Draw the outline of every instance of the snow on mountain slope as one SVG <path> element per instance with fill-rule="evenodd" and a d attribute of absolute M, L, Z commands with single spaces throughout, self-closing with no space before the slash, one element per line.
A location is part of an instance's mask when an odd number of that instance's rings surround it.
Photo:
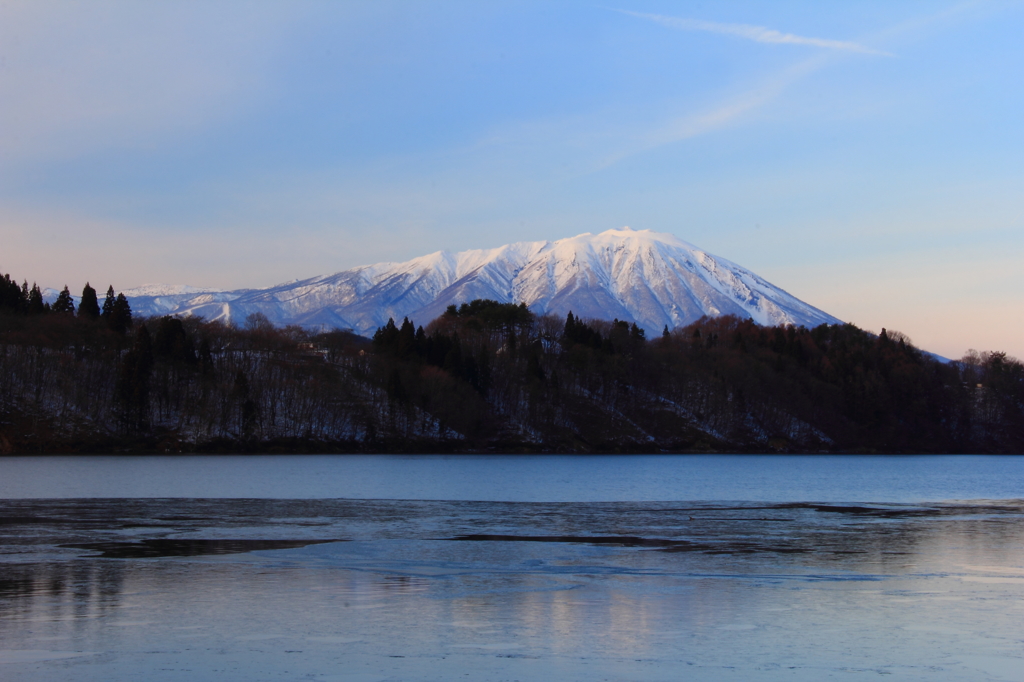
<path fill-rule="evenodd" d="M 250 313 L 261 312 L 275 323 L 348 328 L 367 335 L 391 319 L 407 317 L 424 325 L 441 314 L 447 306 L 483 297 L 505 302 L 525 302 L 535 313 L 564 315 L 570 311 L 583 318 L 635 320 L 651 334 L 690 323 L 704 315 L 736 314 L 766 325 L 793 324 L 811 327 L 840 320 L 799 300 L 738 265 L 708 253 L 669 234 L 624 228 L 593 235 L 588 233 L 552 242 L 522 242 L 496 248 L 452 253 L 440 251 L 401 263 L 381 263 L 262 289 L 224 292 L 152 285 L 125 292 L 137 314 L 150 315 L 194 315 L 240 322 Z"/>

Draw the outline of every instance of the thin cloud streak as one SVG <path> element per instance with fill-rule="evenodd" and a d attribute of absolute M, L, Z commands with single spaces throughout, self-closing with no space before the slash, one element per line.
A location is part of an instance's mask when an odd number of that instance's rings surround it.
<path fill-rule="evenodd" d="M 734 124 L 738 120 L 777 99 L 787 89 L 802 79 L 823 68 L 833 61 L 831 55 L 824 53 L 804 60 L 776 74 L 759 85 L 710 110 L 674 118 L 654 128 L 638 139 L 638 143 L 630 148 L 621 150 L 605 157 L 590 172 L 604 170 L 629 157 L 667 145 L 715 132 Z"/>
<path fill-rule="evenodd" d="M 785 33 L 765 27 L 743 24 L 729 24 L 635 12 L 627 10 L 616 9 L 617 12 L 655 22 L 670 28 L 689 31 L 701 31 L 734 36 L 761 43 L 799 45 L 885 56 L 895 56 L 890 53 L 873 49 L 854 42 L 808 37 Z"/>

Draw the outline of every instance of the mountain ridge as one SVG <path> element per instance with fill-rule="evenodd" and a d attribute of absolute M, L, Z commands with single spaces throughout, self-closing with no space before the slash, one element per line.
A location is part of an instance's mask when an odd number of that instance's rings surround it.
<path fill-rule="evenodd" d="M 347 328 L 367 336 L 391 319 L 408 317 L 423 325 L 442 314 L 447 306 L 479 298 L 527 304 L 534 313 L 564 315 L 571 310 L 579 317 L 633 321 L 651 333 L 688 324 L 703 316 L 738 315 L 764 325 L 791 324 L 810 327 L 842 321 L 798 299 L 749 270 L 671 235 L 625 227 L 596 234 L 586 233 L 554 241 L 518 242 L 492 248 L 456 252 L 438 251 L 406 261 L 372 264 L 259 289 L 220 291 L 176 285 L 149 285 L 125 291 L 135 312 L 145 315 L 192 315 L 237 322 L 254 313 L 263 313 L 272 323 Z"/>

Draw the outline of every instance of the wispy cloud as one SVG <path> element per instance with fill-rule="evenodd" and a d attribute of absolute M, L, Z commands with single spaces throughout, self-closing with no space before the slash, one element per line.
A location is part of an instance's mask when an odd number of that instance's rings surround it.
<path fill-rule="evenodd" d="M 741 117 L 775 100 L 787 89 L 806 77 L 826 67 L 831 60 L 826 56 L 821 55 L 803 60 L 762 81 L 759 85 L 708 111 L 676 119 L 653 134 L 650 139 L 654 147 L 686 139 L 717 130 L 730 124 Z"/>
<path fill-rule="evenodd" d="M 734 36 L 761 43 L 799 45 L 885 56 L 894 56 L 890 53 L 873 49 L 855 42 L 801 36 L 755 25 L 720 23 L 685 18 L 681 18 L 616 9 L 621 13 L 655 22 L 670 28 L 689 31 L 701 31 Z"/>
<path fill-rule="evenodd" d="M 837 57 L 834 52 L 818 51 L 780 70 L 766 74 L 742 88 L 730 88 L 727 95 L 717 93 L 701 102 L 678 98 L 662 100 L 653 106 L 608 108 L 584 113 L 510 122 L 492 129 L 466 155 L 472 156 L 485 148 L 488 160 L 501 159 L 502 173 L 519 167 L 523 176 L 538 174 L 537 168 L 526 169 L 532 159 L 554 153 L 560 154 L 559 163 L 548 166 L 549 178 L 556 182 L 582 177 L 609 169 L 625 159 L 669 145 L 715 133 L 739 125 L 778 99 L 799 82 L 834 63 Z M 495 172 L 491 169 L 476 175 L 490 176 Z M 513 182 L 509 176 L 503 176 L 503 182 Z"/>
<path fill-rule="evenodd" d="M 625 158 L 670 144 L 716 132 L 734 125 L 757 110 L 776 100 L 789 88 L 808 76 L 824 68 L 834 60 L 825 52 L 803 60 L 763 80 L 751 89 L 735 94 L 730 98 L 709 108 L 664 120 L 659 124 L 649 126 L 643 131 L 621 136 L 629 141 L 605 156 L 590 171 L 601 170 L 613 166 Z"/>

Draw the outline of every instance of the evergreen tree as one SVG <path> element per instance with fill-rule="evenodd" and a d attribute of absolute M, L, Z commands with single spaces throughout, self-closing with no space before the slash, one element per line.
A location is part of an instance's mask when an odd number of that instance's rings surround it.
<path fill-rule="evenodd" d="M 43 299 L 42 293 L 38 285 L 34 283 L 27 296 L 28 304 L 28 312 L 33 315 L 42 314 L 48 311 L 48 307 L 45 303 Z"/>
<path fill-rule="evenodd" d="M 416 343 L 414 327 L 412 322 L 406 317 L 395 339 L 394 353 L 400 359 L 406 359 L 414 352 Z"/>
<path fill-rule="evenodd" d="M 571 310 L 567 315 L 563 331 L 562 340 L 563 344 L 567 347 L 571 346 L 576 341 L 577 335 L 577 322 Z"/>
<path fill-rule="evenodd" d="M 0 311 L 4 311 L 12 313 L 21 312 L 25 309 L 28 300 L 23 296 L 23 291 L 10 276 L 5 274 L 0 279 Z"/>
<path fill-rule="evenodd" d="M 75 306 L 67 285 L 66 284 L 51 307 L 52 312 L 73 315 L 75 312 Z"/>
<path fill-rule="evenodd" d="M 87 282 L 83 289 L 81 298 L 78 309 L 78 316 L 83 318 L 94 319 L 100 317 L 100 310 L 96 290 Z"/>
<path fill-rule="evenodd" d="M 124 335 L 132 328 L 132 318 L 131 309 L 127 299 L 123 293 L 119 293 L 114 301 L 110 314 L 107 321 L 111 329 L 117 334 Z"/>
<path fill-rule="evenodd" d="M 374 348 L 379 352 L 383 351 L 385 352 L 393 350 L 398 339 L 399 331 L 392 317 L 388 322 L 384 327 L 379 327 L 372 338 Z"/>
<path fill-rule="evenodd" d="M 116 300 L 115 294 L 112 285 L 108 287 L 108 288 L 103 306 L 102 307 L 101 317 L 109 322 L 110 317 L 113 313 Z"/>
<path fill-rule="evenodd" d="M 577 344 L 588 346 L 595 349 L 610 348 L 609 344 L 605 344 L 600 333 L 588 325 L 570 311 L 568 314 L 563 332 L 562 339 L 563 346 L 568 349 Z"/>
<path fill-rule="evenodd" d="M 153 353 L 155 358 L 175 363 L 195 364 L 196 358 L 193 344 L 187 333 L 181 320 L 175 317 L 165 316 L 159 320 L 153 344 Z"/>

